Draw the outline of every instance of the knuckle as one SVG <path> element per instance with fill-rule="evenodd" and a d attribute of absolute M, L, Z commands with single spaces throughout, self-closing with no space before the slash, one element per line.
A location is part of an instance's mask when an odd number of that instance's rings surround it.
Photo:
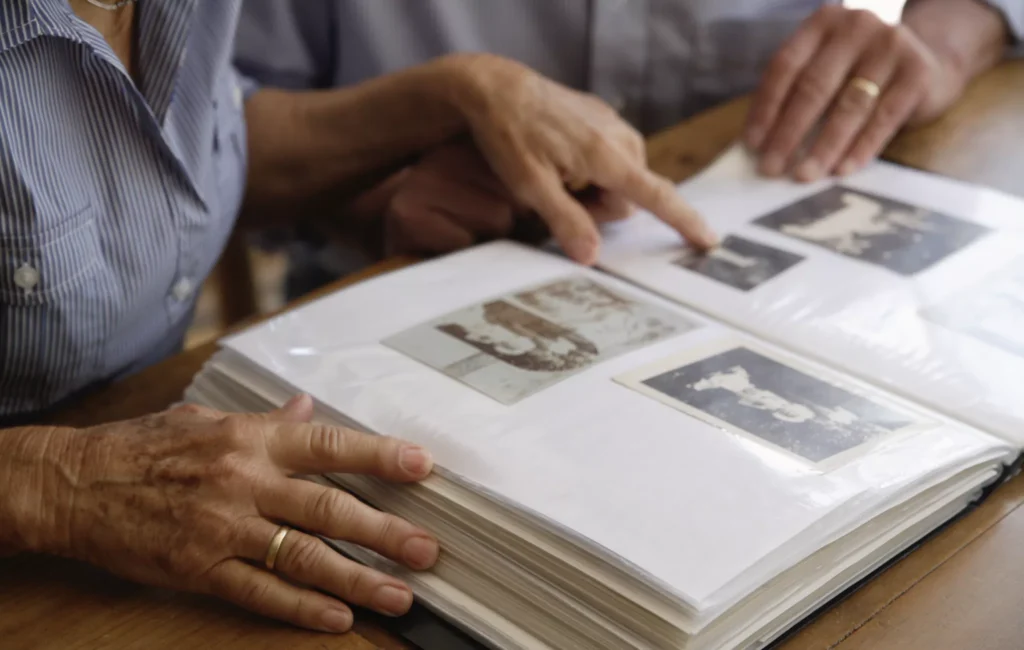
<path fill-rule="evenodd" d="M 770 66 L 770 72 L 776 76 L 790 72 L 799 68 L 801 64 L 802 58 L 796 47 L 792 45 L 788 45 L 779 50 L 776 55 L 772 60 Z"/>
<path fill-rule="evenodd" d="M 252 424 L 248 417 L 241 415 L 234 414 L 226 417 L 222 422 L 219 431 L 222 443 L 231 450 L 240 450 L 248 448 L 251 443 L 253 435 Z"/>
<path fill-rule="evenodd" d="M 369 570 L 359 566 L 353 565 L 350 570 L 346 571 L 343 580 L 343 592 L 347 598 L 359 602 L 366 602 L 368 596 L 375 586 L 373 577 Z"/>
<path fill-rule="evenodd" d="M 592 129 L 581 146 L 580 151 L 581 155 L 585 158 L 584 163 L 588 161 L 594 162 L 607 160 L 612 155 L 612 147 L 604 135 L 596 129 Z"/>
<path fill-rule="evenodd" d="M 888 46 L 895 52 L 911 49 L 914 43 L 916 38 L 910 29 L 903 24 L 899 24 L 888 29 L 888 35 L 889 41 Z"/>
<path fill-rule="evenodd" d="M 233 494 L 255 483 L 250 463 L 238 453 L 228 453 L 218 457 L 207 465 L 205 478 L 210 485 L 219 487 L 224 492 Z"/>
<path fill-rule="evenodd" d="M 528 164 L 508 186 L 513 196 L 530 207 L 537 208 L 542 198 L 546 194 L 550 179 L 550 172 L 537 164 Z"/>
<path fill-rule="evenodd" d="M 377 518 L 375 536 L 375 542 L 378 549 L 386 549 L 395 546 L 394 541 L 396 540 L 401 529 L 401 522 L 396 516 L 381 514 Z"/>
<path fill-rule="evenodd" d="M 267 601 L 271 586 L 269 582 L 265 580 L 254 579 L 246 582 L 240 589 L 238 596 L 238 600 L 241 605 L 249 609 L 259 609 L 263 603 Z"/>
<path fill-rule="evenodd" d="M 879 105 L 876 110 L 876 119 L 880 127 L 893 128 L 901 121 L 901 117 L 903 112 L 902 108 L 893 102 L 886 102 Z"/>
<path fill-rule="evenodd" d="M 304 576 L 314 576 L 320 574 L 319 569 L 325 558 L 325 546 L 313 538 L 302 534 L 283 552 L 282 564 L 287 573 L 294 575 L 300 579 Z"/>
<path fill-rule="evenodd" d="M 209 410 L 204 407 L 191 403 L 187 403 L 175 407 L 170 411 L 171 413 L 185 415 L 205 415 Z"/>
<path fill-rule="evenodd" d="M 338 489 L 326 488 L 311 501 L 309 515 L 311 520 L 317 522 L 348 522 L 354 514 L 354 498 Z"/>
<path fill-rule="evenodd" d="M 855 10 L 849 10 L 849 19 L 852 29 L 863 32 L 870 32 L 886 26 L 877 15 L 872 11 L 864 9 L 857 9 Z"/>
<path fill-rule="evenodd" d="M 206 570 L 208 565 L 205 545 L 200 545 L 194 538 L 174 544 L 167 554 L 162 567 L 165 571 L 172 575 L 187 579 L 194 578 L 203 574 Z"/>
<path fill-rule="evenodd" d="M 324 455 L 336 458 L 346 456 L 349 450 L 348 439 L 343 430 L 330 426 L 318 424 L 312 426 L 309 436 L 310 452 L 315 455 Z"/>
<path fill-rule="evenodd" d="M 622 139 L 625 149 L 638 159 L 643 159 L 646 152 L 646 142 L 642 135 L 635 128 L 629 127 L 623 134 Z"/>
<path fill-rule="evenodd" d="M 800 76 L 794 89 L 794 95 L 803 101 L 818 104 L 827 102 L 830 98 L 831 93 L 828 80 L 815 72 L 809 71 Z"/>

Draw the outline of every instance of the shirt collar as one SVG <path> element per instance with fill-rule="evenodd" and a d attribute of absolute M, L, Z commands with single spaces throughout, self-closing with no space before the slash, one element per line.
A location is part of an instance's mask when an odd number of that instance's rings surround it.
<path fill-rule="evenodd" d="M 0 53 L 16 47 L 41 36 L 53 36 L 77 41 L 81 40 L 73 26 L 70 8 L 65 0 L 1 0 L 0 5 Z"/>

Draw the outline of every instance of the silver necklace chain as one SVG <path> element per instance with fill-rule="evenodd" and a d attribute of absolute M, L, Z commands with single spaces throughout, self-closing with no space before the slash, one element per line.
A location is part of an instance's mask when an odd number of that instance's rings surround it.
<path fill-rule="evenodd" d="M 86 0 L 91 5 L 109 11 L 115 11 L 135 2 L 137 0 L 118 0 L 114 2 L 105 2 L 101 0 Z"/>

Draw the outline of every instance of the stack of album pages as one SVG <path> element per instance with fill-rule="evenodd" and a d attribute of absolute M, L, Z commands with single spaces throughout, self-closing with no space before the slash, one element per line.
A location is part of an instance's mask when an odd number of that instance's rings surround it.
<path fill-rule="evenodd" d="M 434 476 L 418 486 L 394 486 L 363 476 L 326 476 L 375 506 L 424 525 L 442 540 L 443 556 L 432 572 L 410 574 L 363 549 L 338 542 L 343 552 L 409 580 L 421 601 L 495 648 L 719 650 L 762 647 L 970 505 L 1010 472 L 1024 441 L 1024 205 L 1004 195 L 880 163 L 848 179 L 807 185 L 757 179 L 745 154 L 736 149 L 680 191 L 724 237 L 721 248 L 697 256 L 655 218 L 643 214 L 608 231 L 600 270 L 582 268 L 556 255 L 502 241 L 401 270 L 336 293 L 226 340 L 189 389 L 187 399 L 225 410 L 266 410 L 303 391 L 316 398 L 318 421 L 401 437 L 430 448 L 438 464 Z"/>

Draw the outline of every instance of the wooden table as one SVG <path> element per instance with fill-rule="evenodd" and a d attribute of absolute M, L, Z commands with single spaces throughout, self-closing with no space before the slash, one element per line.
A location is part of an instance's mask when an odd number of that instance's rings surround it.
<path fill-rule="evenodd" d="M 919 648 L 942 650 L 1019 650 L 1024 647 L 1024 508 L 1024 477 L 999 488 L 991 498 L 781 644 L 783 649 L 877 650 Z M 164 649 L 217 647 L 221 650 L 266 649 L 397 650 L 411 648 L 372 623 L 361 622 L 354 633 L 339 637 L 304 632 L 251 616 L 210 599 L 136 586 L 77 563 L 42 557 L 22 557 L 0 561 L 0 647 L 6 650 L 110 648 Z M 886 153 L 894 161 L 1024 194 L 1024 62 L 1005 64 L 978 81 L 957 108 L 935 125 L 901 136 Z M 132 417 L 158 410 L 175 401 L 215 346 L 208 345 L 180 355 L 125 382 L 115 385 L 56 418 L 64 424 L 83 425 Z M 651 164 L 662 173 L 680 181 L 704 166 L 733 142 L 741 126 L 747 103 L 741 100 L 705 114 L 653 138 L 650 143 Z M 410 263 L 393 259 L 341 284 L 349 283 Z"/>

